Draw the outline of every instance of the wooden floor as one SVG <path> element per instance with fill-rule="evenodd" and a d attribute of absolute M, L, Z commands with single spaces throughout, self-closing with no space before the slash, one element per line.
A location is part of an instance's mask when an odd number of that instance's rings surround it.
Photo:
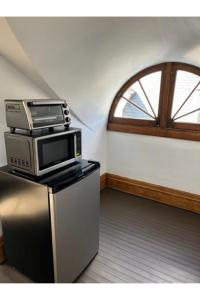
<path fill-rule="evenodd" d="M 113 282 L 120 283 L 124 282 L 133 283 L 173 283 L 177 282 L 186 283 L 200 282 L 200 215 L 165 205 L 152 201 L 137 197 L 113 190 L 106 189 L 102 192 L 101 211 L 100 240 L 100 247 L 98 255 L 78 280 L 78 282 Z"/>
<path fill-rule="evenodd" d="M 185 283 L 191 283 L 200 282 L 200 215 L 141 198 L 119 192 L 113 190 L 105 189 L 101 195 L 100 247 L 98 254 L 82 275 L 78 278 L 77 282 L 82 283 L 172 283 L 178 282 Z M 0 266 L 0 282 L 30 282 L 29 280 L 5 264 Z"/>

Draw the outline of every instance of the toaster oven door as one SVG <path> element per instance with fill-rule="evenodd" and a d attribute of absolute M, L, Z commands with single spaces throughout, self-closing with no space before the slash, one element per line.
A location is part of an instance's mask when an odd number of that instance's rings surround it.
<path fill-rule="evenodd" d="M 63 124 L 65 123 L 64 116 L 62 108 L 60 104 L 56 105 L 28 105 L 32 119 L 33 124 L 33 128 L 38 128 L 51 126 L 56 125 Z"/>

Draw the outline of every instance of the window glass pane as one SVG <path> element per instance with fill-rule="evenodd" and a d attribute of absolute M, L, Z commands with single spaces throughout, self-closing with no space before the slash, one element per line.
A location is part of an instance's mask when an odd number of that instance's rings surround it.
<path fill-rule="evenodd" d="M 146 93 L 149 100 L 156 115 L 157 117 L 158 113 L 158 111 L 160 92 L 161 75 L 161 71 L 157 71 L 159 72 L 155 72 L 143 77 L 140 81 Z"/>
<path fill-rule="evenodd" d="M 144 112 L 127 101 L 124 99 L 122 97 L 118 103 L 117 108 L 116 108 L 114 113 L 114 117 L 127 118 L 137 119 L 148 120 L 154 120 L 154 119 Z M 141 105 L 140 106 L 145 109 L 146 108 Z M 135 104 L 135 100 L 134 98 L 134 102 Z"/>
<path fill-rule="evenodd" d="M 120 117 L 137 119 L 154 120 L 158 114 L 158 110 L 160 90 L 161 72 L 162 71 L 158 71 L 145 76 L 141 79 L 130 86 L 123 95 L 119 102 L 114 114 L 115 117 Z M 132 105 L 130 102 L 134 103 L 136 106 Z"/>
<path fill-rule="evenodd" d="M 172 112 L 171 116 L 174 120 L 176 122 L 199 123 L 200 123 L 199 111 L 189 114 L 188 113 L 200 108 L 200 86 L 197 86 L 198 83 L 200 79 L 200 77 L 196 74 L 184 71 L 177 71 L 173 101 Z M 189 98 L 188 97 L 195 87 L 196 85 L 197 87 Z M 181 105 L 186 101 L 183 106 Z M 187 116 L 183 115 L 188 114 Z M 187 97 L 188 99 L 186 102 Z"/>
<path fill-rule="evenodd" d="M 125 92 L 123 96 L 127 99 L 131 101 L 131 102 L 135 104 L 148 113 L 152 115 L 153 115 L 152 111 L 147 101 L 140 85 L 138 81 L 137 81 Z M 129 103 L 132 106 L 130 107 L 134 106 Z"/>
<path fill-rule="evenodd" d="M 200 123 L 200 110 L 198 111 L 197 111 L 186 116 L 180 118 L 174 121 L 176 122 L 191 123 L 197 124 Z"/>

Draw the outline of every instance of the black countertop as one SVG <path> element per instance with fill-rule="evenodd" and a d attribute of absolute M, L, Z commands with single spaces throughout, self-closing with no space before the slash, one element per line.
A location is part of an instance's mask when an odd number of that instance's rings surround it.
<path fill-rule="evenodd" d="M 84 177 L 88 175 L 99 168 L 100 168 L 100 163 L 95 161 L 80 159 L 80 160 L 70 165 L 56 170 L 47 174 L 38 177 L 30 175 L 14 170 L 10 169 L 8 166 L 4 166 L 0 168 L 0 171 L 24 178 L 33 181 L 37 183 L 46 185 L 51 188 L 52 188 L 53 193 L 55 193 L 76 182 L 80 180 Z"/>

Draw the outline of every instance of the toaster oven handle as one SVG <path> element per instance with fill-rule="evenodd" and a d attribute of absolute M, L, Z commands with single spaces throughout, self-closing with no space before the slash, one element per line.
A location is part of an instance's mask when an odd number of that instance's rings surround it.
<path fill-rule="evenodd" d="M 32 106 L 37 105 L 42 105 L 57 104 L 62 104 L 66 102 L 64 100 L 58 101 L 52 101 L 54 100 L 50 101 L 52 100 L 48 101 L 44 101 L 40 100 L 38 101 L 34 101 L 28 102 L 28 104 L 29 106 L 34 105 Z"/>
<path fill-rule="evenodd" d="M 33 118 L 34 121 L 49 120 L 57 119 L 57 116 L 52 116 L 48 117 L 41 117 Z"/>

